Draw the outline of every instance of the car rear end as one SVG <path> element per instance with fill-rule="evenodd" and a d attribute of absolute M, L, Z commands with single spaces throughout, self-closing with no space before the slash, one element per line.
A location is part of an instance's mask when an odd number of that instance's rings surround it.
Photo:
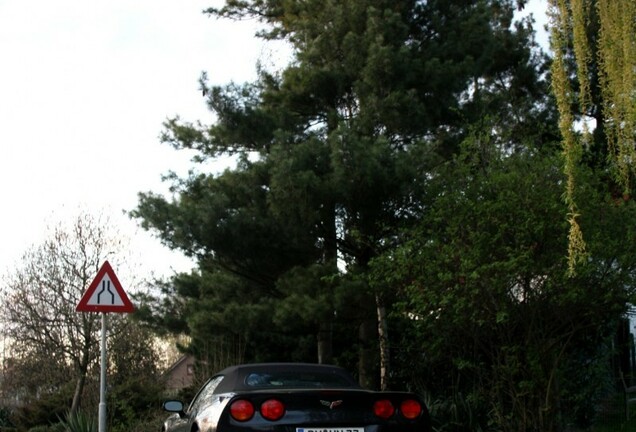
<path fill-rule="evenodd" d="M 423 402 L 414 394 L 398 392 L 375 392 L 363 390 L 338 389 L 330 390 L 302 390 L 255 391 L 236 394 L 226 405 L 218 424 L 217 432 L 239 432 L 258 431 L 281 432 L 430 432 L 429 415 Z"/>

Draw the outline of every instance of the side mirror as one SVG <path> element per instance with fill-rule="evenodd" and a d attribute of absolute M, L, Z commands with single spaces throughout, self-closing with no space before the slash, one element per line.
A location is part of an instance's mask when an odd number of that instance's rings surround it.
<path fill-rule="evenodd" d="M 184 412 L 184 406 L 183 402 L 176 400 L 168 400 L 163 403 L 163 409 L 166 411 L 170 412 L 179 413 L 180 417 Z"/>

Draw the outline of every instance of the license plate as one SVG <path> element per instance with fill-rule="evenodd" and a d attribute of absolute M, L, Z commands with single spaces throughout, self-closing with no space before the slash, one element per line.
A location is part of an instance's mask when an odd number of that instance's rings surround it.
<path fill-rule="evenodd" d="M 357 427 L 335 428 L 315 428 L 296 428 L 296 432 L 364 432 L 364 427 Z"/>

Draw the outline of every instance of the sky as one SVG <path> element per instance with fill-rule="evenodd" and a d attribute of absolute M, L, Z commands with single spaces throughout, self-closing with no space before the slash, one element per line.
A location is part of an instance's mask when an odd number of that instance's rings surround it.
<path fill-rule="evenodd" d="M 161 182 L 161 176 L 170 170 L 186 174 L 192 154 L 177 151 L 159 140 L 163 121 L 178 114 L 184 120 L 209 122 L 211 118 L 199 89 L 198 79 L 202 71 L 207 71 L 211 85 L 254 80 L 256 61 L 273 61 L 277 55 L 273 48 L 254 38 L 256 23 L 217 20 L 201 13 L 204 8 L 220 3 L 213 0 L 0 0 L 0 178 L 2 201 L 0 217 L 0 272 L 13 269 L 28 249 L 42 243 L 48 228 L 83 211 L 105 215 L 130 239 L 133 255 L 140 255 L 146 264 L 145 270 L 160 274 L 191 268 L 191 263 L 178 254 L 172 253 L 122 212 L 135 209 L 140 191 L 167 192 L 167 184 Z"/>
<path fill-rule="evenodd" d="M 167 184 L 161 182 L 161 176 L 171 170 L 184 175 L 191 166 L 191 154 L 176 151 L 159 140 L 163 121 L 178 114 L 183 120 L 210 123 L 211 118 L 197 83 L 202 71 L 207 71 L 210 84 L 252 81 L 256 76 L 256 61 L 274 65 L 285 58 L 285 50 L 254 38 L 257 23 L 217 20 L 201 13 L 206 7 L 222 4 L 220 0 L 0 0 L 0 175 L 2 210 L 0 214 L 0 274 L 19 266 L 22 254 L 45 240 L 48 227 L 85 211 L 108 216 L 112 224 L 131 240 L 131 254 L 139 258 L 142 272 L 165 275 L 190 269 L 194 265 L 179 254 L 171 251 L 122 213 L 136 208 L 139 191 L 167 192 Z M 547 0 L 531 0 L 529 7 L 540 15 Z M 218 171 L 226 166 L 219 164 L 207 168 Z"/>

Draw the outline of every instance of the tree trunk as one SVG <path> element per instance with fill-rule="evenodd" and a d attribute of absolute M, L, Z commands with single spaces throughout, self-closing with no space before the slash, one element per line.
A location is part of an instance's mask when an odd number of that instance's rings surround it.
<path fill-rule="evenodd" d="M 80 407 L 81 399 L 85 383 L 86 377 L 86 373 L 80 375 L 77 379 L 75 389 L 69 414 L 72 416 L 77 413 Z"/>
<path fill-rule="evenodd" d="M 375 342 L 377 335 L 377 327 L 374 319 L 367 319 L 362 322 L 359 328 L 359 341 L 360 345 L 359 364 L 359 382 L 362 387 L 369 389 L 378 389 L 378 381 L 376 376 L 377 352 L 375 348 Z"/>
<path fill-rule="evenodd" d="M 87 372 L 90 359 L 91 340 L 90 339 L 90 327 L 89 325 L 84 337 L 84 345 L 82 349 L 82 354 L 77 364 L 77 371 L 76 384 L 70 410 L 70 415 L 76 414 L 81 405 L 81 399 L 85 385 Z"/>
<path fill-rule="evenodd" d="M 318 363 L 323 364 L 329 364 L 333 363 L 333 344 L 332 342 L 333 326 L 331 322 L 325 322 L 320 324 L 318 334 Z"/>
<path fill-rule="evenodd" d="M 322 254 L 323 263 L 329 266 L 333 266 L 332 272 L 336 273 L 339 271 L 337 260 L 338 255 L 337 232 L 336 226 L 337 222 L 336 207 L 334 203 L 330 203 L 326 207 L 323 217 L 324 223 L 324 242 Z M 319 323 L 318 330 L 317 340 L 318 362 L 322 364 L 329 364 L 333 362 L 333 313 L 331 312 Z"/>
<path fill-rule="evenodd" d="M 378 325 L 378 334 L 380 358 L 380 389 L 384 391 L 388 389 L 389 386 L 388 381 L 390 370 L 390 356 L 388 332 L 388 323 L 386 317 L 386 309 L 380 296 L 376 294 L 376 305 Z"/>

